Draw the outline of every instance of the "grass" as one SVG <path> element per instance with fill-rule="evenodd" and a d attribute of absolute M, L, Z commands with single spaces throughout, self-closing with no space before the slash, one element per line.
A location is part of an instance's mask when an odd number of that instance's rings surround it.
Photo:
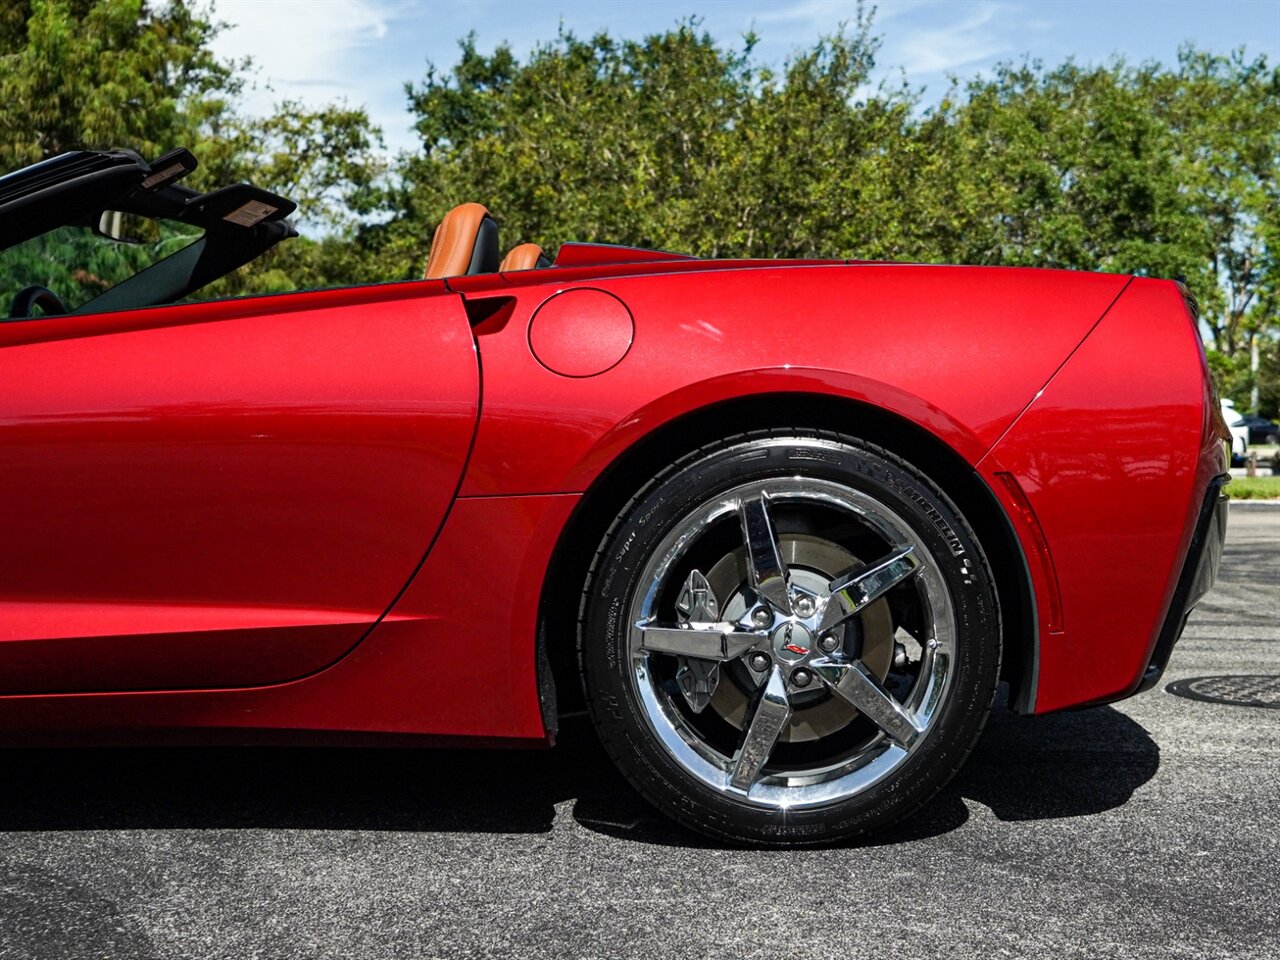
<path fill-rule="evenodd" d="M 1280 499 L 1280 476 L 1260 476 L 1256 477 L 1233 477 L 1225 488 L 1230 498 L 1239 500 L 1250 499 L 1257 500 Z"/>

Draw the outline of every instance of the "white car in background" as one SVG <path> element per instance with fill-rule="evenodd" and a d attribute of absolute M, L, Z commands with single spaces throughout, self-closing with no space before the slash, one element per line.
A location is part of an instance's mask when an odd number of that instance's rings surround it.
<path fill-rule="evenodd" d="M 1220 401 L 1221 411 L 1231 433 L 1231 441 L 1232 463 L 1243 460 L 1247 449 L 1249 429 L 1243 417 L 1236 409 L 1232 400 L 1225 399 Z"/>

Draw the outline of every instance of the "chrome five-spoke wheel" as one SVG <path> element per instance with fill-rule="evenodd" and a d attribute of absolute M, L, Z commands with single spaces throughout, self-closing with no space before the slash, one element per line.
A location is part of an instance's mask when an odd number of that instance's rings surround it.
<path fill-rule="evenodd" d="M 817 843 L 884 825 L 922 803 L 950 776 L 976 736 L 991 701 L 999 659 L 998 621 L 990 577 L 976 540 L 940 490 L 901 460 L 855 441 L 797 431 L 792 435 L 737 438 L 673 468 L 621 516 L 601 549 L 588 590 L 583 652 L 589 703 L 607 749 L 636 786 L 659 807 L 704 832 L 756 843 Z"/>
<path fill-rule="evenodd" d="M 781 478 L 744 484 L 717 496 L 680 520 L 663 540 L 642 575 L 633 604 L 630 651 L 636 692 L 655 735 L 686 770 L 712 787 L 760 805 L 783 808 L 828 802 L 858 793 L 899 765 L 928 733 L 948 684 L 955 630 L 949 592 L 930 549 L 893 510 L 860 491 L 821 479 Z M 920 629 L 918 637 L 895 625 L 887 595 L 899 588 Z M 737 543 L 725 552 L 725 533 L 740 533 Z M 778 524 L 806 532 L 780 534 Z"/>

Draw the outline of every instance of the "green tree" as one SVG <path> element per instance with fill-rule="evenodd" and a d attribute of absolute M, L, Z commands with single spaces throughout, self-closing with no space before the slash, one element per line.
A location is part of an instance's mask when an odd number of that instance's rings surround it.
<path fill-rule="evenodd" d="M 1176 138 L 1174 173 L 1189 199 L 1200 230 L 1200 255 L 1215 282 L 1200 290 L 1212 346 L 1231 357 L 1247 342 L 1262 317 L 1277 315 L 1277 261 L 1280 251 L 1274 243 L 1280 223 L 1280 69 L 1269 67 L 1265 58 L 1246 59 L 1242 50 L 1228 56 L 1218 56 L 1188 48 L 1181 51 L 1178 69 L 1155 76 L 1144 91 Z"/>
<path fill-rule="evenodd" d="M 1185 277 L 1201 305 L 1212 367 L 1224 393 L 1274 413 L 1280 386 L 1280 73 L 1263 58 L 1185 49 L 1173 65 L 1011 63 L 951 88 L 928 110 L 911 84 L 872 83 L 879 42 L 864 8 L 843 31 L 797 51 L 777 70 L 758 62 L 753 35 L 731 48 L 718 44 L 692 20 L 636 41 L 563 32 L 521 61 L 507 45 L 483 55 L 472 36 L 462 41 L 458 62 L 405 87 L 421 146 L 387 165 L 378 133 L 363 112 L 338 103 L 315 111 L 285 103 L 269 118 L 242 117 L 234 108 L 248 65 L 220 61 L 209 49 L 218 27 L 204 7 L 177 0 L 0 0 L 0 160 L 13 166 L 76 147 L 135 146 L 152 155 L 177 144 L 192 146 L 202 161 L 195 186 L 248 179 L 298 199 L 305 234 L 209 290 L 229 294 L 417 276 L 435 223 L 457 202 L 480 199 L 497 214 L 508 244 L 534 239 L 553 251 L 564 239 L 594 239 L 724 257 L 838 257 L 1045 266 Z M 77 271 L 81 284 L 112 282 L 110 262 Z"/>
<path fill-rule="evenodd" d="M 1242 402 L 1250 386 L 1265 386 L 1277 336 L 1277 172 L 1280 153 L 1280 83 L 1266 59 L 1183 50 L 1175 66 L 1004 64 L 987 77 L 955 84 L 937 107 L 922 111 L 917 90 L 870 84 L 878 43 L 865 12 L 845 31 L 798 52 L 777 73 L 755 62 L 751 37 L 736 51 L 719 46 L 692 22 L 636 42 L 564 33 L 520 62 L 506 46 L 485 57 L 469 37 L 452 72 L 429 70 L 423 82 L 407 87 L 423 149 L 403 161 L 398 188 L 386 196 L 390 221 L 360 238 L 405 277 L 419 267 L 429 229 L 452 203 L 475 198 L 491 204 L 510 240 L 536 239 L 548 247 L 572 237 L 669 248 L 709 256 L 838 256 L 1059 267 L 1185 278 L 1200 303 L 1222 388 Z M 1258 372 L 1249 372 L 1249 348 L 1257 345 Z"/>
<path fill-rule="evenodd" d="M 177 144 L 194 142 L 199 130 L 229 113 L 229 100 L 242 88 L 237 65 L 219 61 L 208 48 L 216 27 L 185 2 L 150 5 L 141 0 L 0 0 L 0 129 L 0 161 L 7 170 L 73 149 L 128 146 L 153 156 Z"/>
<path fill-rule="evenodd" d="M 202 190 L 245 179 L 298 201 L 300 221 L 311 237 L 292 242 L 205 291 L 208 296 L 287 290 L 299 285 L 355 281 L 335 239 L 352 229 L 359 212 L 369 209 L 378 179 L 384 172 L 380 135 L 363 111 L 338 104 L 311 111 L 286 101 L 268 118 L 247 117 L 233 109 L 251 64 L 220 60 L 209 47 L 219 28 L 206 7 L 177 0 L 158 4 L 139 0 L 0 0 L 0 169 L 11 169 L 73 149 L 131 148 L 150 158 L 180 145 L 192 148 L 201 165 L 187 183 Z M 104 245 L 84 232 L 64 231 L 46 243 L 12 253 L 4 263 L 13 276 L 43 275 L 53 287 L 85 297 L 131 274 L 139 265 L 139 251 Z M 41 262 L 18 264 L 13 258 L 33 256 Z"/>
<path fill-rule="evenodd" d="M 202 296 L 213 297 L 282 292 L 294 289 L 357 284 L 379 278 L 376 263 L 365 263 L 351 240 L 364 215 L 375 211 L 383 195 L 382 181 L 387 171 L 380 132 L 370 124 L 365 111 L 337 103 L 314 111 L 287 100 L 268 118 L 230 117 L 218 135 L 201 140 L 202 169 L 209 186 L 239 181 L 250 181 L 294 200 L 298 205 L 297 221 L 304 234 L 273 249 L 265 255 L 204 290 Z"/>
<path fill-rule="evenodd" d="M 914 218 L 922 224 L 921 255 L 960 262 L 1007 263 L 1185 277 L 1200 304 L 1214 370 L 1221 389 L 1244 408 L 1255 383 L 1268 397 L 1275 391 L 1265 384 L 1280 325 L 1276 300 L 1278 177 L 1280 170 L 1280 76 L 1263 57 L 1248 60 L 1241 50 L 1224 57 L 1186 48 L 1172 70 L 1151 63 L 1134 68 L 1121 61 L 1086 69 L 1069 62 L 1048 71 L 1037 64 L 1003 65 L 991 77 L 956 86 L 916 131 L 930 172 L 911 193 L 924 206 Z M 1250 372 L 1250 348 L 1258 345 L 1258 373 Z"/>
<path fill-rule="evenodd" d="M 422 83 L 407 87 L 423 149 L 403 162 L 399 190 L 386 198 L 398 216 L 369 235 L 407 276 L 420 265 L 427 228 L 459 199 L 482 198 L 498 214 L 508 238 L 537 240 L 553 250 L 560 239 L 579 238 L 662 247 L 712 256 L 811 256 L 865 245 L 867 223 L 874 223 L 876 249 L 890 249 L 898 191 L 891 171 L 914 104 L 906 91 L 865 91 L 877 46 L 864 16 L 849 33 L 837 35 L 794 57 L 778 75 L 754 63 L 750 36 L 739 50 L 723 50 L 692 21 L 639 41 L 618 41 L 602 33 L 587 40 L 565 32 L 520 64 L 505 45 L 485 57 L 470 37 L 462 43 L 461 59 L 448 75 L 430 69 Z"/>

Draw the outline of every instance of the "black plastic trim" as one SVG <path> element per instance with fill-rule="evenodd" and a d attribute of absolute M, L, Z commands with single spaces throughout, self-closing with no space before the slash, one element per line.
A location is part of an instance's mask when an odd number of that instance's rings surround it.
<path fill-rule="evenodd" d="M 1211 480 L 1199 513 L 1190 545 L 1164 622 L 1153 649 L 1150 660 L 1135 693 L 1144 692 L 1157 684 L 1164 672 L 1192 609 L 1208 591 L 1216 579 L 1224 547 L 1228 512 L 1228 501 L 1223 488 L 1230 479 L 1228 475 L 1219 475 Z"/>

